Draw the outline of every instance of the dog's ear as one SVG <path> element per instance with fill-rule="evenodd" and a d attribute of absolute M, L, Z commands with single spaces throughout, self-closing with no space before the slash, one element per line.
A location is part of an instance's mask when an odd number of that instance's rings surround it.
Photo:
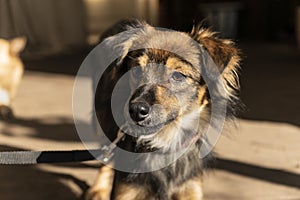
<path fill-rule="evenodd" d="M 115 75 L 124 73 L 124 67 L 120 65 L 122 65 L 131 48 L 133 44 L 133 41 L 137 39 L 135 36 L 137 35 L 137 29 L 143 29 L 146 24 L 146 22 L 140 20 L 134 19 L 126 19 L 118 22 L 105 31 L 102 35 L 100 41 L 112 48 L 111 51 L 120 56 L 113 65 L 114 65 L 110 75 L 114 77 L 112 78 L 116 78 Z"/>
<path fill-rule="evenodd" d="M 213 61 L 215 66 L 217 66 L 218 70 L 222 77 L 225 83 L 225 88 L 229 95 L 233 97 L 237 95 L 240 88 L 238 73 L 239 69 L 240 57 L 240 51 L 236 48 L 234 44 L 231 40 L 217 38 L 215 33 L 210 31 L 209 29 L 204 29 L 199 26 L 196 27 L 195 26 L 190 34 L 190 36 L 199 43 L 200 43 L 202 47 L 206 50 L 208 54 Z"/>
<path fill-rule="evenodd" d="M 15 38 L 11 40 L 10 41 L 10 52 L 13 54 L 18 54 L 25 48 L 26 42 L 27 41 L 25 37 L 17 37 L 19 38 Z"/>
<path fill-rule="evenodd" d="M 112 94 L 114 90 L 116 85 L 121 77 L 128 71 L 128 68 L 126 60 L 128 52 L 131 47 L 136 31 L 133 31 L 137 28 L 141 28 L 143 23 L 138 20 L 134 19 L 127 19 L 118 22 L 105 31 L 102 35 L 100 41 L 104 46 L 107 50 L 108 54 L 107 57 L 113 55 L 113 60 L 115 55 L 119 55 L 120 57 L 113 61 L 105 70 L 101 78 L 98 83 L 96 90 L 95 99 L 95 108 L 97 113 L 97 117 L 102 129 L 103 129 L 104 133 L 110 133 L 106 135 L 112 140 L 116 137 L 118 126 L 115 122 L 114 119 L 111 108 L 112 98 Z M 122 82 L 122 86 L 125 86 L 124 92 L 127 88 L 127 83 Z M 118 92 L 114 95 L 121 95 Z M 119 81 L 127 81 L 123 79 Z M 120 101 L 122 98 L 120 96 Z"/>
<path fill-rule="evenodd" d="M 128 18 L 130 19 L 126 19 L 119 21 L 106 30 L 101 36 L 100 41 L 101 42 L 105 39 L 111 36 L 113 36 L 124 31 L 128 31 L 129 29 L 136 28 L 141 28 L 146 22 L 136 19 L 132 18 L 134 19 Z"/>
<path fill-rule="evenodd" d="M 100 88 L 103 92 L 108 94 L 106 95 L 100 95 L 103 96 L 109 97 L 114 87 L 117 82 L 128 70 L 126 63 L 126 58 L 130 48 L 135 38 L 136 30 L 137 28 L 141 28 L 144 26 L 145 22 L 134 19 L 126 19 L 120 21 L 112 26 L 103 33 L 101 37 L 101 41 L 106 47 L 107 45 L 108 52 L 113 51 L 112 55 L 120 55 L 120 57 L 115 60 L 105 71 L 99 83 Z"/>

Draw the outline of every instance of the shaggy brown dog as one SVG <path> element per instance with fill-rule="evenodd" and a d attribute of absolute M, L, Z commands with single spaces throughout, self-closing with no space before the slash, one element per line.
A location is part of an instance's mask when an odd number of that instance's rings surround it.
<path fill-rule="evenodd" d="M 143 173 L 123 172 L 105 166 L 100 169 L 100 173 L 95 184 L 87 193 L 87 199 L 116 200 L 198 200 L 202 198 L 202 180 L 203 164 L 201 148 L 206 142 L 204 135 L 208 129 L 212 113 L 212 104 L 218 104 L 217 108 L 221 108 L 225 104 L 227 109 L 226 118 L 230 117 L 233 113 L 239 89 L 238 75 L 237 70 L 239 66 L 239 52 L 231 41 L 217 38 L 214 33 L 197 26 L 189 33 L 174 32 L 165 30 L 160 30 L 137 20 L 128 20 L 120 23 L 108 30 L 104 35 L 103 41 L 109 44 L 116 39 L 115 35 L 123 31 L 127 31 L 125 39 L 116 46 L 122 49 L 122 56 L 111 65 L 99 82 L 95 100 L 95 106 L 101 127 L 112 141 L 120 128 L 114 122 L 111 110 L 111 94 L 117 82 L 126 72 L 130 71 L 130 82 L 131 94 L 127 105 L 124 109 L 126 122 L 121 131 L 128 133 L 123 141 L 118 146 L 128 151 L 138 153 L 151 153 L 160 152 L 156 155 L 172 153 L 184 149 L 180 155 L 164 167 L 157 167 L 165 161 L 163 157 L 146 157 L 138 167 L 145 166 L 155 170 Z M 146 48 L 130 49 L 138 44 L 143 44 Z M 115 164 L 121 164 L 116 157 Z M 214 113 L 217 117 L 223 113 Z M 215 75 L 212 79 L 211 74 Z"/>

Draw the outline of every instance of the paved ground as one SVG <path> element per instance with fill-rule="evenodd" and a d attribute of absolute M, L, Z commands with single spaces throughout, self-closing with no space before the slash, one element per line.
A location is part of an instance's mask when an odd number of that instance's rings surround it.
<path fill-rule="evenodd" d="M 238 126 L 221 138 L 216 147 L 217 156 L 216 169 L 205 173 L 204 191 L 207 200 L 293 200 L 300 199 L 300 109 L 299 105 L 300 95 L 299 85 L 300 65 L 299 53 L 293 47 L 285 45 L 242 45 L 246 56 L 242 78 L 243 92 L 242 96 L 247 108 L 242 117 L 238 122 Z M 14 103 L 13 107 L 18 120 L 8 123 L 0 122 L 0 150 L 23 150 L 66 149 L 83 148 L 75 130 L 72 119 L 72 91 L 74 76 L 58 74 L 26 71 L 22 84 Z M 88 162 L 86 163 L 64 164 L 29 166 L 0 166 L 0 199 L 15 200 L 81 199 L 84 192 L 94 180 L 97 170 L 97 162 Z M 53 68 L 60 68 L 53 62 Z M 36 62 L 43 66 L 43 61 Z M 60 65 L 66 65 L 63 61 Z M 52 64 L 47 62 L 48 67 Z"/>

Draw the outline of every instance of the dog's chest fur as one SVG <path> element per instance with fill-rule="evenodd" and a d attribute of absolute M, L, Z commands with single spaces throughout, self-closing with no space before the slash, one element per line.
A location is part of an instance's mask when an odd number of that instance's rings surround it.
<path fill-rule="evenodd" d="M 148 195 L 152 195 L 152 198 L 156 199 L 165 200 L 169 199 L 176 190 L 179 187 L 187 181 L 194 177 L 200 177 L 203 171 L 203 160 L 199 159 L 200 153 L 200 145 L 201 147 L 200 141 L 190 147 L 188 151 L 184 153 L 181 157 L 168 166 L 162 169 L 156 171 L 144 173 L 128 173 L 117 171 L 115 179 L 117 180 L 117 185 L 119 181 L 125 184 L 131 184 L 142 187 L 146 190 Z M 156 162 L 161 162 L 158 160 L 152 160 L 151 163 L 146 163 L 149 165 L 156 165 Z"/>

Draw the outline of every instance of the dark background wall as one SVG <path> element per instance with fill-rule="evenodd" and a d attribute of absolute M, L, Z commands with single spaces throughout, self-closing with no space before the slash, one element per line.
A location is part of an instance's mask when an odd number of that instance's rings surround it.
<path fill-rule="evenodd" d="M 238 39 L 257 40 L 272 40 L 289 41 L 295 39 L 295 10 L 298 2 L 295 0 L 249 0 L 229 1 L 225 0 L 221 1 L 215 0 L 185 0 L 187 1 L 179 0 L 160 0 L 160 22 L 162 26 L 167 26 L 171 28 L 182 29 L 189 29 L 192 22 L 200 22 L 207 16 L 200 10 L 202 4 L 225 3 L 229 3 L 236 2 L 240 3 L 241 7 L 238 11 L 239 16 L 238 19 Z"/>

